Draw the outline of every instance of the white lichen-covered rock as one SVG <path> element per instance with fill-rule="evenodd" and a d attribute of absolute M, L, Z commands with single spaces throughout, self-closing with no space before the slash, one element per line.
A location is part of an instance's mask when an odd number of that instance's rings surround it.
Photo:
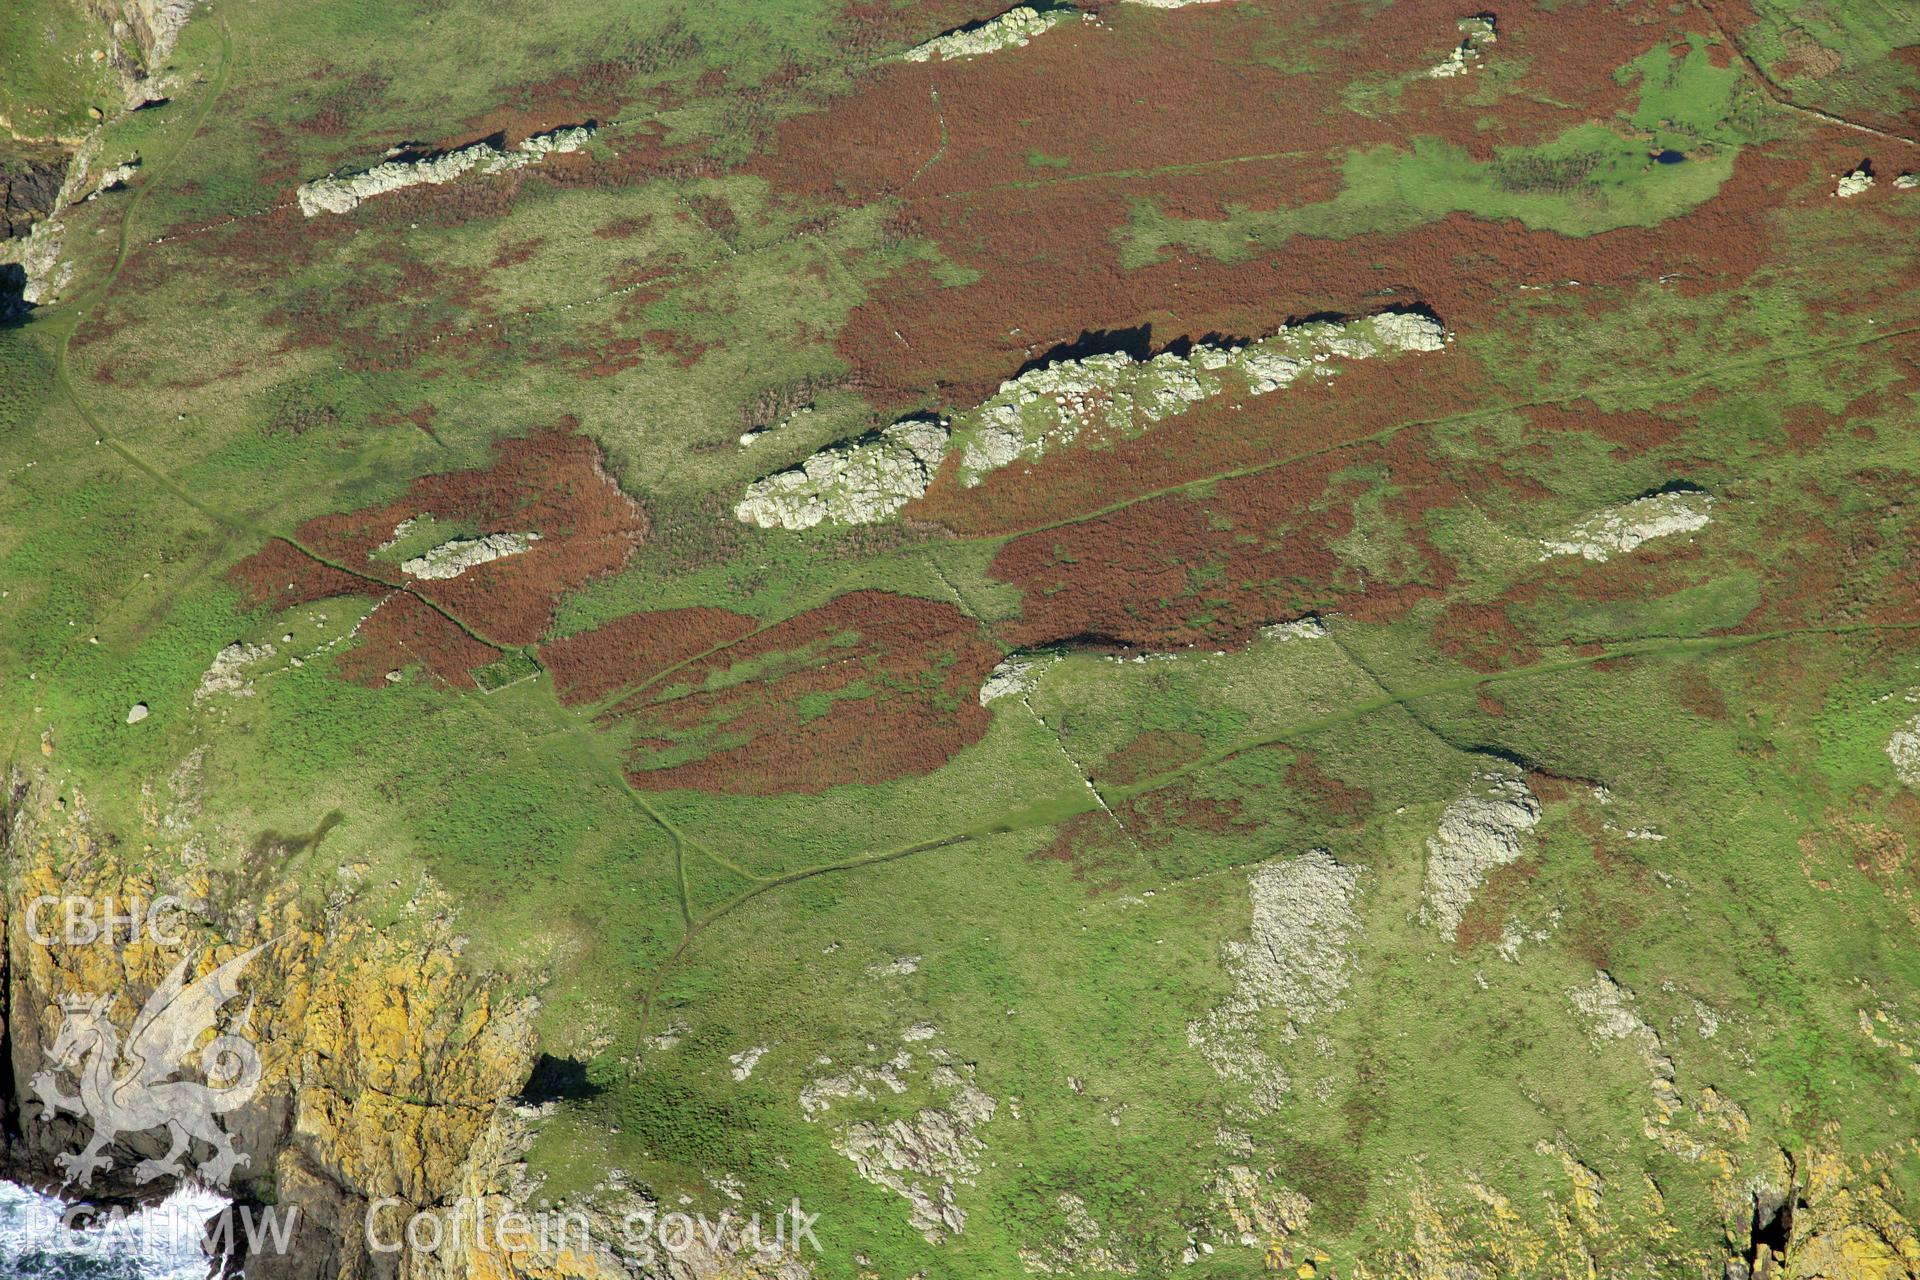
<path fill-rule="evenodd" d="M 1263 863 L 1250 877 L 1251 935 L 1248 942 L 1228 945 L 1228 962 L 1237 986 L 1264 1007 L 1282 1009 L 1295 1024 L 1306 1024 L 1339 1006 L 1350 979 L 1347 949 L 1360 924 L 1351 906 L 1358 888 L 1358 871 L 1337 862 L 1325 849 L 1314 849 L 1296 859 Z"/>
<path fill-rule="evenodd" d="M 71 262 L 64 257 L 64 224 L 54 215 L 34 223 L 26 236 L 10 242 L 0 241 L 0 262 L 18 265 L 26 278 L 19 297 L 28 305 L 44 305 L 57 300 L 71 282 L 74 270 Z"/>
<path fill-rule="evenodd" d="M 1449 54 L 1447 59 L 1430 69 L 1427 74 L 1433 78 L 1451 78 L 1464 75 L 1483 58 L 1485 46 L 1498 42 L 1495 24 L 1490 16 L 1475 16 L 1459 20 L 1457 26 L 1462 40 Z"/>
<path fill-rule="evenodd" d="M 1050 654 L 1029 655 L 1016 653 L 1004 659 L 988 674 L 979 692 L 979 703 L 984 706 L 1002 697 L 1026 695 L 1037 683 L 1039 679 L 1058 659 L 1058 655 Z"/>
<path fill-rule="evenodd" d="M 1273 624 L 1260 628 L 1258 633 L 1261 638 L 1279 642 L 1324 639 L 1329 634 L 1325 626 L 1317 616 L 1310 615 L 1293 621 Z"/>
<path fill-rule="evenodd" d="M 371 197 L 417 185 L 437 185 L 451 182 L 471 172 L 494 175 L 534 164 L 549 154 L 575 152 L 585 145 L 595 132 L 592 126 L 574 126 L 527 138 L 510 151 L 483 142 L 438 155 L 408 161 L 392 160 L 359 174 L 318 179 L 300 186 L 295 195 L 304 216 L 312 217 L 322 213 L 345 213 Z"/>
<path fill-rule="evenodd" d="M 1920 189 L 1920 176 L 1912 173 L 1902 173 L 1895 178 L 1893 184 L 1897 190 L 1911 190 Z"/>
<path fill-rule="evenodd" d="M 102 194 L 121 190 L 137 171 L 141 162 L 139 157 L 135 156 L 102 172 L 92 190 L 85 198 L 90 201 Z"/>
<path fill-rule="evenodd" d="M 270 644 L 254 645 L 235 640 L 221 650 L 205 673 L 193 696 L 193 701 L 197 704 L 217 695 L 226 695 L 238 697 L 251 696 L 254 691 L 252 683 L 244 677 L 244 669 L 256 662 L 275 656 L 275 647 Z"/>
<path fill-rule="evenodd" d="M 966 1229 L 966 1211 L 959 1205 L 958 1186 L 971 1183 L 986 1145 L 978 1130 L 994 1118 L 999 1104 L 972 1081 L 973 1067 L 951 1067 L 944 1063 L 929 1073 L 929 1086 L 936 1100 L 908 1117 L 885 1123 L 869 1121 L 847 1126 L 833 1138 L 833 1148 L 852 1161 L 857 1174 L 907 1200 L 906 1220 L 931 1244 L 938 1244 Z"/>
<path fill-rule="evenodd" d="M 1221 1078 L 1249 1087 L 1255 1108 L 1264 1112 L 1276 1108 L 1291 1086 L 1284 1072 L 1258 1043 L 1262 1010 L 1278 1010 L 1285 1018 L 1283 1033 L 1289 1040 L 1298 1034 L 1298 1028 L 1339 1007 L 1351 979 L 1348 948 L 1360 925 L 1352 906 L 1358 889 L 1358 872 L 1337 862 L 1326 850 L 1315 849 L 1297 858 L 1264 863 L 1250 876 L 1251 924 L 1249 940 L 1226 944 L 1225 959 L 1235 987 L 1231 998 L 1188 1026 L 1188 1043 L 1198 1049 Z"/>
<path fill-rule="evenodd" d="M 508 556 L 525 552 L 541 536 L 536 533 L 493 533 L 477 538 L 456 538 L 432 548 L 422 555 L 403 561 L 402 570 L 411 577 L 424 580 L 442 580 L 455 578 L 470 568 Z"/>
<path fill-rule="evenodd" d="M 728 1056 L 730 1066 L 729 1073 L 735 1082 L 744 1082 L 749 1078 L 758 1062 L 768 1051 L 769 1046 L 756 1046 Z"/>
<path fill-rule="evenodd" d="M 1624 1041 L 1636 1050 L 1651 1073 L 1658 1079 L 1672 1080 L 1674 1070 L 1672 1062 L 1665 1054 L 1659 1036 L 1634 1009 L 1632 992 L 1623 987 L 1606 971 L 1598 970 L 1592 982 L 1568 992 L 1569 999 L 1585 1020 L 1590 1034 L 1598 1041 Z"/>
<path fill-rule="evenodd" d="M 1863 168 L 1854 170 L 1840 178 L 1834 194 L 1839 198 L 1850 198 L 1864 193 L 1875 185 L 1875 179 L 1871 173 Z"/>
<path fill-rule="evenodd" d="M 739 520 L 765 528 L 806 529 L 822 523 L 867 524 L 889 518 L 907 502 L 924 494 L 946 450 L 948 430 L 940 423 L 916 419 L 893 423 L 868 441 L 825 449 L 805 461 L 799 468 L 776 474 L 750 484 L 734 512 Z"/>
<path fill-rule="evenodd" d="M 1560 538 L 1543 540 L 1543 559 L 1555 555 L 1578 555 L 1592 561 L 1605 561 L 1613 554 L 1630 552 L 1649 539 L 1693 532 L 1709 523 L 1714 496 L 1699 490 L 1680 490 L 1647 496 L 1616 507 L 1606 508 L 1578 524 Z"/>
<path fill-rule="evenodd" d="M 1537 800 L 1521 778 L 1513 774 L 1491 773 L 1477 776 L 1475 789 L 1446 807 L 1435 835 L 1428 839 L 1421 919 L 1447 937 L 1452 937 L 1485 876 L 1495 868 L 1517 861 L 1523 854 L 1521 836 L 1537 824 L 1542 812 Z"/>
<path fill-rule="evenodd" d="M 909 50 L 902 56 L 906 61 L 924 62 L 937 58 L 943 61 L 973 57 L 1007 48 L 1024 46 L 1034 37 L 1046 31 L 1070 15 L 1064 10 L 1041 11 L 1021 5 L 974 27 L 941 35 Z"/>
<path fill-rule="evenodd" d="M 1218 3 L 1222 0 L 1122 0 L 1123 3 L 1130 3 L 1152 8 L 1169 9 L 1181 8 L 1199 4 Z"/>
<path fill-rule="evenodd" d="M 1340 361 L 1364 360 L 1390 353 L 1442 350 L 1450 337 L 1438 322 L 1416 313 L 1386 313 L 1346 323 L 1317 322 L 1287 327 L 1264 339 L 1237 346 L 1196 345 L 1183 354 L 1164 352 L 1142 361 L 1120 352 L 1053 362 L 1002 383 L 995 395 L 954 420 L 954 433 L 962 448 L 960 473 L 968 486 L 1015 461 L 1036 461 L 1067 445 L 1133 437 L 1197 404 L 1224 395 L 1264 395 L 1290 386 L 1306 376 L 1331 377 Z"/>
<path fill-rule="evenodd" d="M 1436 319 L 1416 313 L 1383 313 L 1372 318 L 1373 335 L 1389 350 L 1417 352 L 1431 352 L 1443 349 L 1451 337 Z"/>
<path fill-rule="evenodd" d="M 1885 749 L 1892 763 L 1896 776 L 1907 786 L 1920 789 L 1920 715 L 1900 729 L 1895 731 L 1888 740 Z"/>

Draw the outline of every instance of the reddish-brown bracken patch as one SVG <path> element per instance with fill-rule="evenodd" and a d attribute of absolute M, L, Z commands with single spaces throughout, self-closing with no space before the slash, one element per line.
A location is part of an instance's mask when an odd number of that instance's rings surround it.
<path fill-rule="evenodd" d="M 1605 411 L 1589 399 L 1580 399 L 1562 404 L 1531 406 L 1524 411 L 1531 432 L 1546 436 L 1574 430 L 1596 435 L 1618 446 L 1626 458 L 1672 443 L 1686 427 L 1686 423 L 1644 411 L 1632 410 Z"/>
<path fill-rule="evenodd" d="M 1315 754 L 1310 751 L 1299 751 L 1286 776 L 1287 786 L 1309 800 L 1321 816 L 1333 819 L 1344 825 L 1363 819 L 1372 811 L 1373 797 L 1369 790 L 1346 783 L 1319 768 Z"/>
<path fill-rule="evenodd" d="M 1724 696 L 1716 684 L 1695 666 L 1684 663 L 1676 667 L 1671 681 L 1676 703 L 1685 711 L 1701 718 L 1724 722 L 1730 720 L 1730 713 Z"/>
<path fill-rule="evenodd" d="M 1200 756 L 1205 750 L 1205 739 L 1198 734 L 1160 730 L 1151 730 L 1137 736 L 1110 755 L 1093 773 L 1098 782 L 1129 785 L 1170 771 Z"/>
<path fill-rule="evenodd" d="M 753 168 L 780 189 L 817 200 L 858 203 L 893 195 L 904 203 L 895 231 L 928 240 L 980 279 L 960 287 L 939 287 L 925 263 L 892 274 L 848 320 L 838 347 L 879 402 L 894 406 L 936 389 L 951 404 L 969 403 L 1035 354 L 1102 328 L 1150 323 L 1159 342 L 1211 333 L 1266 334 L 1288 317 L 1330 311 L 1359 313 L 1423 299 L 1460 327 L 1490 328 L 1510 305 L 1515 286 L 1579 279 L 1586 290 L 1634 287 L 1666 271 L 1698 291 L 1746 277 L 1764 260 L 1781 188 L 1808 180 L 1806 163 L 1745 153 L 1719 197 L 1674 222 L 1577 239 L 1456 214 L 1411 231 L 1293 241 L 1235 264 L 1177 250 L 1148 265 L 1125 269 L 1116 235 L 1143 201 L 1169 214 L 1218 219 L 1230 208 L 1294 207 L 1326 200 L 1341 188 L 1339 165 L 1351 149 L 1406 145 L 1410 131 L 1451 142 L 1486 160 L 1495 146 L 1534 143 L 1621 109 L 1635 90 L 1613 80 L 1615 70 L 1689 26 L 1650 4 L 1635 5 L 1634 18 L 1573 24 L 1531 4 L 1501 11 L 1500 58 L 1525 60 L 1533 91 L 1511 95 L 1491 114 L 1454 81 L 1415 81 L 1399 113 L 1368 115 L 1329 106 L 1384 67 L 1430 66 L 1453 41 L 1458 10 L 1426 2 L 1399 7 L 1362 42 L 1330 38 L 1336 12 L 1296 7 L 1281 15 L 1221 4 L 1162 13 L 1115 5 L 1095 24 L 1065 22 L 1013 56 L 942 64 L 892 64 L 822 112 L 789 120 Z M 1313 70 L 1274 71 L 1271 56 L 1317 61 Z"/>
<path fill-rule="evenodd" d="M 308 520 L 295 534 L 300 543 L 343 569 L 330 568 L 278 539 L 234 567 L 231 576 L 256 602 L 278 608 L 337 595 L 363 595 L 395 590 L 433 603 L 494 644 L 528 645 L 540 639 L 561 596 L 623 566 L 648 528 L 645 515 L 601 468 L 598 447 L 573 431 L 570 423 L 561 429 L 499 441 L 489 469 L 423 475 L 410 484 L 406 495 L 382 506 Z M 467 523 L 486 533 L 537 533 L 527 550 L 469 568 L 453 579 L 410 581 L 398 566 L 374 558 L 402 522 L 425 514 L 450 524 Z M 375 613 L 388 617 L 361 630 L 362 661 L 384 671 L 418 662 L 445 679 L 485 648 L 450 624 L 436 625 L 411 606 L 390 602 Z"/>
<path fill-rule="evenodd" d="M 1028 862 L 1059 862 L 1067 865 L 1076 880 L 1088 886 L 1089 896 L 1116 891 L 1125 886 L 1129 869 L 1138 867 L 1139 856 L 1129 844 L 1127 835 L 1119 828 L 1113 815 L 1102 809 L 1077 815 L 1059 824 L 1053 839 L 1028 855 Z"/>
<path fill-rule="evenodd" d="M 413 594 L 395 592 L 383 598 L 359 626 L 356 644 L 342 654 L 338 667 L 340 674 L 353 682 L 373 687 L 381 686 L 390 672 L 417 665 L 432 677 L 454 687 L 470 689 L 477 687 L 471 672 L 502 657 L 501 651 L 466 634 L 458 625 Z"/>
<path fill-rule="evenodd" d="M 1425 452 L 1396 440 L 1314 455 L 1267 471 L 1223 480 L 1204 492 L 1147 499 L 1094 519 L 1025 534 L 1007 543 L 990 565 L 990 574 L 1022 588 L 1022 616 L 1000 628 L 1011 647 L 1035 647 L 1064 642 L 1111 651 L 1245 643 L 1261 625 L 1336 608 L 1368 621 L 1398 616 L 1414 601 L 1435 595 L 1451 581 L 1453 569 L 1425 537 L 1424 512 L 1459 499 L 1459 491 Z M 1399 525 L 1391 573 L 1376 577 L 1343 557 L 1339 548 L 1355 530 L 1356 504 L 1376 488 L 1356 475 L 1368 469 L 1385 474 L 1385 510 Z"/>
<path fill-rule="evenodd" d="M 813 792 L 848 783 L 872 783 L 928 773 L 983 735 L 989 718 L 977 699 L 980 684 L 1001 656 L 974 621 L 945 603 L 877 591 L 856 591 L 747 636 L 720 652 L 695 656 L 655 687 L 636 694 L 602 715 L 603 726 L 620 726 L 635 734 L 629 776 L 634 786 L 645 790 L 692 789 L 749 794 Z"/>
<path fill-rule="evenodd" d="M 1510 670 L 1537 662 L 1541 655 L 1499 605 L 1456 602 L 1443 607 L 1433 629 L 1433 642 L 1441 653 L 1476 671 L 1489 672 Z"/>
<path fill-rule="evenodd" d="M 743 637 L 757 626 L 752 618 L 710 606 L 629 614 L 600 627 L 547 643 L 540 648 L 540 660 L 552 674 L 561 700 L 570 705 L 591 702 L 651 680 L 669 669 Z"/>
<path fill-rule="evenodd" d="M 1543 859 L 1537 855 L 1492 869 L 1488 874 L 1456 926 L 1454 944 L 1456 951 L 1464 953 L 1475 947 L 1498 941 L 1502 936 L 1507 916 L 1530 882 L 1538 876 L 1544 865 Z"/>

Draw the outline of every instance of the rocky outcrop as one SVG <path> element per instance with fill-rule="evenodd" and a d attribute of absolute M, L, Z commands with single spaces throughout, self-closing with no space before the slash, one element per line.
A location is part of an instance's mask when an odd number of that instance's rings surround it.
<path fill-rule="evenodd" d="M 784 471 L 752 483 L 735 509 L 737 519 L 764 528 L 807 529 L 823 523 L 870 524 L 892 517 L 905 503 L 925 493 L 944 453 L 949 433 L 943 424 L 921 419 L 909 419 L 889 425 L 870 439 L 828 448 L 815 454 L 796 469 Z"/>
<path fill-rule="evenodd" d="M 1451 339 L 1442 324 L 1423 314 L 1390 312 L 1346 322 L 1313 322 L 1284 328 L 1270 337 L 1240 345 L 1194 345 L 1182 354 L 1168 351 L 1143 360 L 1119 351 L 1050 362 L 1003 382 L 993 396 L 949 422 L 914 417 L 891 424 L 869 439 L 825 448 L 796 468 L 752 482 L 734 512 L 739 520 L 766 528 L 806 529 L 823 523 L 860 524 L 884 521 L 926 491 L 952 444 L 960 449 L 959 474 L 966 485 L 978 485 L 989 473 L 1021 460 L 1033 462 L 1075 442 L 1131 438 L 1201 402 L 1223 395 L 1261 396 L 1291 385 L 1303 377 L 1332 377 L 1338 363 L 1400 353 L 1441 351 Z"/>
<path fill-rule="evenodd" d="M 1440 323 L 1417 313 L 1385 313 L 1349 322 L 1313 322 L 1284 328 L 1269 337 L 1241 345 L 1196 344 L 1183 354 L 1168 351 L 1141 361 L 1121 351 L 1056 361 L 1003 382 L 995 395 L 954 421 L 954 437 L 962 447 L 960 471 L 965 484 L 977 485 L 991 472 L 1020 460 L 1034 462 L 1076 441 L 1131 438 L 1197 404 L 1227 394 L 1259 396 L 1289 387 L 1301 378 L 1331 376 L 1339 362 L 1363 360 L 1391 353 L 1438 351 L 1449 339 Z"/>
<path fill-rule="evenodd" d="M 909 1202 L 909 1223 L 933 1244 L 963 1231 L 967 1216 L 957 1201 L 956 1183 L 970 1181 L 986 1145 L 975 1130 L 993 1119 L 998 1105 L 957 1068 L 941 1065 L 932 1071 L 933 1086 L 945 1095 L 941 1105 L 924 1107 L 911 1116 L 884 1123 L 864 1122 L 851 1125 L 834 1144 L 854 1165 L 862 1178 L 894 1191 Z"/>
<path fill-rule="evenodd" d="M 52 214 L 64 183 L 69 158 L 63 151 L 37 149 L 14 157 L 0 152 L 0 239 L 19 239 L 27 236 L 36 224 Z"/>
<path fill-rule="evenodd" d="M 1069 16 L 1071 11 L 1057 9 L 1041 10 L 1021 5 L 979 24 L 940 35 L 902 54 L 905 61 L 925 62 L 936 58 L 943 61 L 969 58 L 1007 48 L 1021 47 Z"/>
<path fill-rule="evenodd" d="M 276 650 L 272 644 L 255 645 L 242 641 L 235 641 L 222 648 L 203 676 L 193 695 L 194 704 L 198 704 L 217 696 L 249 697 L 253 695 L 253 684 L 243 673 L 250 665 L 274 657 Z"/>
<path fill-rule="evenodd" d="M 993 668 L 983 683 L 978 696 L 980 704 L 984 706 L 1003 697 L 1014 696 L 1023 697 L 1035 687 L 1042 676 L 1059 659 L 1057 654 L 1034 654 L 1016 653 L 1009 656 Z"/>
<path fill-rule="evenodd" d="M 1605 508 L 1578 524 L 1559 538 L 1543 540 L 1542 559 L 1557 555 L 1579 555 L 1588 560 L 1605 562 L 1611 555 L 1629 552 L 1651 539 L 1696 531 L 1709 523 L 1714 500 L 1712 495 L 1696 489 L 1679 489 L 1645 496 L 1616 507 Z"/>
<path fill-rule="evenodd" d="M 508 556 L 525 552 L 541 536 L 536 533 L 494 533 L 475 538 L 457 538 L 433 547 L 421 555 L 404 561 L 401 567 L 411 577 L 424 580 L 443 580 L 455 578 L 470 568 Z"/>
<path fill-rule="evenodd" d="M 1909 787 L 1920 789 L 1920 716 L 1916 716 L 1890 736 L 1885 749 L 1898 779 Z"/>
<path fill-rule="evenodd" d="M 1259 1044 L 1260 1012 L 1273 1009 L 1285 1015 L 1283 1035 L 1292 1040 L 1300 1028 L 1339 1006 L 1351 979 L 1347 950 L 1360 925 L 1352 906 L 1358 889 L 1359 871 L 1339 864 L 1326 850 L 1314 849 L 1294 859 L 1264 863 L 1250 876 L 1251 926 L 1248 941 L 1227 943 L 1224 956 L 1235 987 L 1231 998 L 1188 1026 L 1188 1043 L 1199 1050 L 1221 1078 L 1249 1087 L 1255 1107 L 1266 1112 L 1278 1106 L 1291 1086 L 1286 1074 Z"/>
<path fill-rule="evenodd" d="M 483 141 L 452 151 L 416 158 L 394 158 L 362 173 L 316 179 L 297 188 L 296 199 L 304 216 L 311 218 L 323 213 L 342 214 L 373 197 L 412 186 L 447 184 L 471 172 L 487 175 L 503 173 L 535 164 L 550 154 L 574 153 L 586 144 L 596 131 L 591 124 L 564 128 L 529 137 L 510 150 Z"/>
<path fill-rule="evenodd" d="M 165 94 L 169 80 L 164 67 L 197 0 L 113 0 L 89 7 L 102 23 L 105 49 L 93 51 L 117 76 L 121 99 L 117 108 L 93 107 L 92 116 L 101 123 L 84 136 L 21 139 L 46 145 L 30 147 L 18 160 L 0 162 L 0 321 L 9 320 L 29 307 L 54 301 L 72 280 L 72 265 L 63 258 L 61 214 L 73 203 L 125 184 L 139 162 L 131 156 L 109 167 L 103 176 L 89 184 L 89 174 L 100 160 L 102 128 Z M 87 55 L 76 48 L 69 53 L 77 63 Z"/>
<path fill-rule="evenodd" d="M 1435 835 L 1426 841 L 1427 859 L 1421 919 L 1451 938 L 1487 873 L 1522 857 L 1521 836 L 1536 825 L 1541 815 L 1540 804 L 1522 779 L 1515 775 L 1491 773 L 1478 776 L 1475 789 L 1446 807 Z"/>

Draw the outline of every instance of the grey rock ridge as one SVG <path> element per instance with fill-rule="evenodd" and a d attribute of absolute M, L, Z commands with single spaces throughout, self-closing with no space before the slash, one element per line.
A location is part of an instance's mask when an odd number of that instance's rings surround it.
<path fill-rule="evenodd" d="M 507 172 L 534 164 L 550 154 L 564 154 L 579 150 L 595 134 L 592 125 L 566 127 L 529 137 L 510 150 L 483 141 L 456 150 L 416 159 L 393 159 L 360 173 L 316 179 L 299 187 L 295 195 L 303 215 L 310 218 L 323 213 L 345 214 L 367 199 L 416 185 L 438 185 L 451 182 L 469 173 L 489 175 Z"/>

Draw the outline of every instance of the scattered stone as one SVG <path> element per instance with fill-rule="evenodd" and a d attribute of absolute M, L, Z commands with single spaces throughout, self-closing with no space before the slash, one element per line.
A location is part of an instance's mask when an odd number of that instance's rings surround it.
<path fill-rule="evenodd" d="M 1875 179 L 1869 170 L 1862 166 L 1839 179 L 1834 195 L 1839 198 L 1850 198 L 1864 193 L 1875 185 Z"/>
<path fill-rule="evenodd" d="M 304 216 L 312 217 L 322 213 L 345 213 L 371 197 L 416 185 L 441 185 L 472 171 L 490 175 L 506 172 L 533 164 L 550 154 L 563 154 L 580 150 L 595 133 L 593 126 L 574 126 L 529 137 L 510 152 L 484 142 L 437 155 L 411 160 L 390 160 L 361 174 L 318 179 L 298 187 L 296 198 Z"/>
<path fill-rule="evenodd" d="M 979 693 L 979 702 L 983 706 L 1003 697 L 1014 696 L 1023 697 L 1033 689 L 1044 674 L 1060 657 L 1055 654 L 1030 655 L 1017 653 L 1009 656 L 993 668 L 983 683 Z"/>
<path fill-rule="evenodd" d="M 1007 48 L 1025 46 L 1034 37 L 1048 30 L 1068 16 L 1067 10 L 1057 9 L 1043 11 L 1021 5 L 975 26 L 941 35 L 909 50 L 901 56 L 907 61 L 924 62 L 937 58 L 943 61 L 973 57 Z"/>
<path fill-rule="evenodd" d="M 148 704 L 141 702 L 133 705 L 128 712 L 126 718 L 126 723 L 130 725 L 138 723 L 149 717 L 150 711 Z"/>
<path fill-rule="evenodd" d="M 876 1096 L 870 1086 L 879 1084 L 895 1095 L 905 1093 L 908 1086 L 891 1062 L 878 1068 L 855 1064 L 843 1073 L 813 1080 L 803 1087 L 798 1099 L 803 1115 L 809 1120 L 815 1120 L 831 1108 L 834 1102 L 842 1100 L 872 1101 Z"/>
<path fill-rule="evenodd" d="M 768 1051 L 769 1046 L 756 1046 L 729 1056 L 728 1060 L 732 1064 L 730 1072 L 732 1079 L 737 1082 L 744 1082 L 750 1077 L 756 1064 Z"/>
<path fill-rule="evenodd" d="M 422 555 L 406 560 L 401 567 L 404 572 L 418 580 L 441 580 L 455 578 L 469 568 L 528 550 L 532 543 L 541 540 L 538 533 L 493 533 L 477 538 L 457 538 L 430 549 Z"/>
<path fill-rule="evenodd" d="M 890 962 L 869 966 L 866 971 L 870 977 L 881 978 L 911 975 L 917 971 L 921 959 L 920 955 L 901 956 Z"/>
<path fill-rule="evenodd" d="M 649 1037 L 647 1042 L 650 1048 L 662 1051 L 671 1050 L 679 1044 L 690 1029 L 686 1023 L 676 1020 L 671 1022 L 662 1032 Z"/>
<path fill-rule="evenodd" d="M 930 1040 L 939 1034 L 938 1029 L 934 1024 L 927 1022 L 917 1022 L 902 1032 L 901 1039 L 909 1043 Z"/>
<path fill-rule="evenodd" d="M 1089 1213 L 1084 1199 L 1070 1192 L 1063 1192 L 1054 1201 L 1065 1222 L 1065 1232 L 1058 1244 L 1038 1249 L 1022 1247 L 1017 1254 L 1030 1273 L 1078 1275 L 1084 1271 L 1106 1274 L 1134 1275 L 1139 1268 L 1131 1259 L 1102 1243 L 1103 1230 Z"/>
<path fill-rule="evenodd" d="M 734 512 L 740 521 L 764 528 L 806 529 L 822 523 L 868 524 L 889 518 L 909 501 L 924 494 L 945 451 L 949 432 L 943 424 L 923 419 L 909 419 L 889 425 L 870 440 L 831 447 L 811 456 L 797 469 L 781 472 L 750 484 Z"/>
<path fill-rule="evenodd" d="M 908 1222 L 930 1243 L 937 1244 L 963 1231 L 967 1216 L 957 1201 L 956 1184 L 971 1183 L 986 1143 L 975 1132 L 994 1117 L 998 1103 L 951 1067 L 941 1066 L 933 1072 L 934 1083 L 948 1095 L 944 1106 L 922 1108 L 909 1118 L 884 1123 L 864 1122 L 849 1126 L 833 1145 L 854 1164 L 862 1179 L 895 1191 L 909 1202 Z"/>
<path fill-rule="evenodd" d="M 1516 774 L 1488 773 L 1476 775 L 1477 788 L 1449 805 L 1443 813 L 1436 834 L 1426 841 L 1427 857 L 1421 919 L 1451 939 L 1487 872 L 1515 861 L 1522 857 L 1521 835 L 1536 825 L 1542 812 L 1536 797 Z"/>
<path fill-rule="evenodd" d="M 1434 78 L 1452 78 L 1467 74 L 1484 56 L 1485 47 L 1497 42 L 1495 21 L 1491 15 L 1481 15 L 1460 19 L 1456 25 L 1462 40 L 1450 53 L 1447 59 L 1429 70 L 1428 76 Z"/>
<path fill-rule="evenodd" d="M 193 696 L 193 702 L 197 704 L 217 695 L 240 697 L 252 696 L 253 684 L 242 675 L 243 669 L 253 663 L 274 656 L 275 650 L 271 644 L 257 645 L 236 641 L 221 649 L 204 675 Z"/>
<path fill-rule="evenodd" d="M 1650 495 L 1616 507 L 1606 508 L 1578 524 L 1560 539 L 1543 540 L 1542 560 L 1555 555 L 1579 555 L 1591 561 L 1606 561 L 1612 554 L 1630 552 L 1649 539 L 1696 531 L 1709 523 L 1714 496 L 1696 489 L 1682 489 Z"/>

